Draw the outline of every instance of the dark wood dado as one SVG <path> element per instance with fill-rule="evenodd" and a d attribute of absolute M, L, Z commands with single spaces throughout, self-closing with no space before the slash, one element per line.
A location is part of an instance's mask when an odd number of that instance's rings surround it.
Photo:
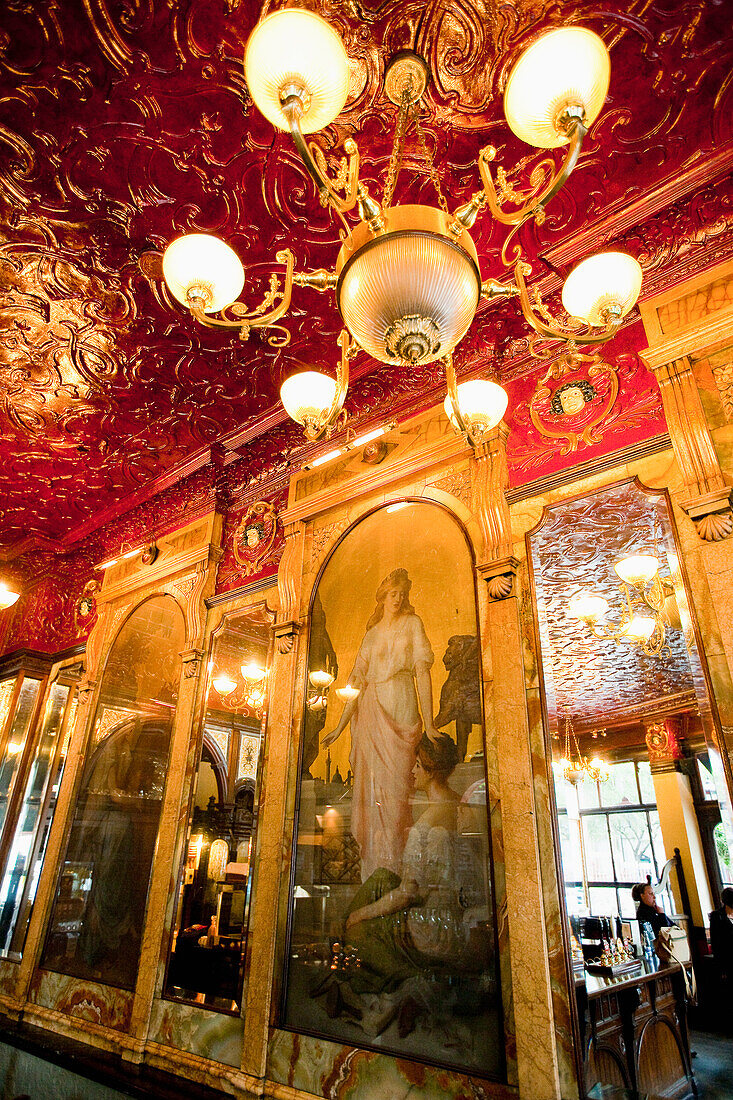
<path fill-rule="evenodd" d="M 686 1015 L 685 986 L 682 972 L 678 966 L 671 967 L 644 959 L 639 973 L 614 978 L 589 975 L 576 987 L 583 1042 L 586 1092 L 590 1092 L 596 1085 L 615 1086 L 650 1096 L 663 1096 L 672 1100 L 690 1100 L 698 1094 L 691 1067 Z"/>

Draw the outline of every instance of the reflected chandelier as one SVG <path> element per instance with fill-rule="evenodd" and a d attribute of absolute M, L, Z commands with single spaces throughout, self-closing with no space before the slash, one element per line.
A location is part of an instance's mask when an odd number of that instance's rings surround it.
<path fill-rule="evenodd" d="M 212 680 L 212 685 L 220 697 L 226 708 L 237 712 L 248 711 L 261 720 L 265 707 L 267 671 L 253 662 L 241 666 L 242 683 L 240 684 L 225 672 L 217 673 Z"/>
<path fill-rule="evenodd" d="M 606 782 L 610 777 L 610 770 L 607 764 L 597 755 L 590 760 L 581 753 L 575 732 L 570 718 L 566 717 L 565 722 L 564 745 L 563 757 L 553 764 L 554 771 L 568 782 L 574 785 L 581 781 L 598 782 Z"/>
<path fill-rule="evenodd" d="M 276 128 L 290 133 L 303 165 L 316 185 L 321 203 L 340 219 L 342 244 L 333 270 L 295 271 L 293 252 L 284 248 L 274 259 L 285 268 L 282 276 L 271 275 L 269 293 L 252 311 L 238 300 L 246 275 L 237 254 L 218 237 L 193 233 L 174 240 L 163 255 L 163 276 L 172 295 L 206 326 L 237 330 L 246 341 L 252 328 L 275 328 L 268 338 L 275 347 L 287 344 L 290 335 L 277 323 L 289 309 L 293 285 L 334 293 L 345 328 L 339 336 L 340 354 L 335 379 L 314 370 L 297 374 L 285 380 L 280 394 L 287 413 L 302 426 L 309 441 L 327 436 L 340 421 L 349 381 L 349 363 L 360 348 L 380 362 L 409 366 L 443 360 L 447 384 L 446 412 L 453 425 L 475 447 L 501 419 L 507 407 L 507 393 L 491 379 L 457 384 L 451 355 L 472 324 L 480 300 L 517 297 L 524 317 L 540 338 L 596 344 L 611 338 L 639 296 L 642 272 L 635 258 L 613 251 L 586 258 L 570 273 L 562 288 L 562 305 L 572 320 L 567 326 L 556 321 L 526 280 L 532 269 L 520 258 L 515 262 L 512 282 L 482 280 L 477 252 L 469 231 L 487 206 L 493 218 L 514 231 L 528 219 L 545 220 L 544 207 L 563 185 L 576 164 L 586 132 L 602 108 L 610 80 L 610 59 L 603 41 L 590 30 L 576 26 L 555 29 L 541 36 L 523 53 L 509 76 L 504 95 L 504 112 L 512 132 L 529 144 L 542 149 L 567 148 L 560 168 L 546 162 L 531 175 L 531 190 L 520 194 L 508 182 L 503 168 L 490 172 L 497 150 L 489 145 L 480 151 L 477 164 L 483 187 L 451 214 L 417 116 L 429 75 L 425 61 L 410 50 L 394 56 L 385 73 L 385 94 L 398 108 L 394 144 L 381 201 L 372 197 L 359 177 L 359 151 L 351 137 L 343 144 L 346 155 L 336 178 L 330 177 L 322 148 L 305 137 L 333 123 L 345 105 L 349 87 L 349 60 L 339 35 L 322 17 L 300 8 L 287 8 L 266 16 L 254 29 L 245 47 L 245 77 L 255 105 Z M 413 121 L 440 205 L 392 205 L 407 128 Z M 344 216 L 355 210 L 358 222 Z"/>
<path fill-rule="evenodd" d="M 610 603 L 601 595 L 581 591 L 570 599 L 567 606 L 568 614 L 581 622 L 598 638 L 630 643 L 638 646 L 649 656 L 671 655 L 671 651 L 667 642 L 666 600 L 675 593 L 670 578 L 660 578 L 658 557 L 653 554 L 635 554 L 621 559 L 612 566 L 620 581 L 619 586 L 626 604 L 617 623 L 603 622 L 610 609 Z"/>

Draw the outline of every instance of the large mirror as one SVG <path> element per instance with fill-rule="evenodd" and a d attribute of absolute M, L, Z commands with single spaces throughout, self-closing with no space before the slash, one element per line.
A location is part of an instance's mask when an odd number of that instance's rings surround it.
<path fill-rule="evenodd" d="M 281 1022 L 287 1028 L 488 1076 L 502 1075 L 503 1034 L 498 979 L 495 918 L 473 562 L 462 528 L 449 513 L 433 503 L 405 501 L 377 510 L 351 528 L 324 567 L 312 597 L 298 796 L 297 832 L 292 877 L 287 966 Z"/>
<path fill-rule="evenodd" d="M 87 751 L 87 758 L 60 873 L 41 963 L 43 967 L 84 979 L 93 979 L 130 990 L 135 986 L 150 878 L 167 772 L 172 725 L 176 706 L 185 634 L 183 614 L 172 596 L 156 596 L 140 604 L 121 627 L 107 660 Z"/>
<path fill-rule="evenodd" d="M 733 822 L 716 715 L 693 619 L 667 495 L 627 481 L 547 507 L 538 526 L 527 537 L 540 649 L 543 698 L 552 760 L 556 837 L 565 900 L 567 940 L 579 1002 L 586 1088 L 618 1085 L 666 1095 L 682 1095 L 690 1088 L 692 1070 L 684 1023 L 685 990 L 666 977 L 656 978 L 661 963 L 650 943 L 662 926 L 677 926 L 683 955 L 689 957 L 706 985 L 709 914 L 719 903 L 722 888 L 733 883 Z M 592 1022 L 604 1010 L 605 982 L 624 982 L 645 989 L 639 1008 L 600 1038 Z M 660 1026 L 644 1027 L 644 1003 L 653 984 Z M 633 1003 L 620 992 L 614 1009 Z"/>
<path fill-rule="evenodd" d="M 252 855 L 256 832 L 257 784 L 267 710 L 272 614 L 265 605 L 228 615 L 213 636 L 207 672 L 207 703 L 201 731 L 201 749 L 193 794 L 190 824 L 181 874 L 165 983 L 165 996 L 224 1012 L 238 1013 L 241 1003 L 249 911 Z"/>

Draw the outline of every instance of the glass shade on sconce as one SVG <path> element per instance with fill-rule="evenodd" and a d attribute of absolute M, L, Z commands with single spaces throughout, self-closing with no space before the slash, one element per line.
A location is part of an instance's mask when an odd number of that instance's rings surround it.
<path fill-rule="evenodd" d="M 568 107 L 582 107 L 584 111 L 584 126 L 589 127 L 599 114 L 605 100 L 610 80 L 610 57 L 603 41 L 592 31 L 579 27 L 563 27 L 543 35 L 524 52 L 510 74 L 504 94 L 504 111 L 508 124 L 517 137 L 535 147 L 550 149 L 567 144 L 569 137 L 557 122 Z"/>
<path fill-rule="evenodd" d="M 328 688 L 333 682 L 334 676 L 327 672 L 322 670 L 314 670 L 309 673 L 309 681 L 315 688 L 322 691 Z"/>
<path fill-rule="evenodd" d="M 656 626 L 656 621 L 654 618 L 635 615 L 630 621 L 621 631 L 621 635 L 629 641 L 642 644 L 649 641 L 655 630 Z"/>
<path fill-rule="evenodd" d="M 253 683 L 257 683 L 264 679 L 266 674 L 264 669 L 253 662 L 241 665 L 241 673 L 244 680 Z"/>
<path fill-rule="evenodd" d="M 351 685 L 347 685 L 342 688 L 336 688 L 336 694 L 343 702 L 347 703 L 356 698 L 357 698 L 360 693 L 360 689 L 356 688 Z"/>
<path fill-rule="evenodd" d="M 19 598 L 19 593 L 15 592 L 4 582 L 0 582 L 0 611 L 4 610 L 14 605 Z"/>
<path fill-rule="evenodd" d="M 246 82 L 253 99 L 260 112 L 277 128 L 288 131 L 290 126 L 281 108 L 281 90 L 303 90 L 303 113 L 300 119 L 301 131 L 305 134 L 313 133 L 329 125 L 341 112 L 348 95 L 350 72 L 347 54 L 338 33 L 321 17 L 305 9 L 287 8 L 271 14 L 256 25 L 247 43 L 244 60 Z"/>
<path fill-rule="evenodd" d="M 338 260 L 337 302 L 346 327 L 362 348 L 381 363 L 428 363 L 448 354 L 465 335 L 474 317 L 481 293 L 481 282 L 475 248 L 467 232 L 461 233 L 458 243 L 446 237 L 448 218 L 435 208 L 407 205 L 392 208 L 385 212 L 386 232 L 375 239 L 364 222 L 359 224 L 341 250 Z"/>
<path fill-rule="evenodd" d="M 489 431 L 501 421 L 508 404 L 508 396 L 505 390 L 496 383 L 489 380 L 475 380 L 458 384 L 457 389 L 459 411 L 468 431 L 473 434 Z M 448 395 L 444 402 L 444 410 L 454 427 L 460 431 Z"/>
<path fill-rule="evenodd" d="M 652 555 L 631 555 L 615 563 L 613 568 L 622 581 L 630 585 L 647 585 L 658 572 L 658 560 Z"/>
<path fill-rule="evenodd" d="M 567 313 L 592 325 L 603 326 L 610 320 L 618 320 L 627 314 L 634 306 L 639 296 L 642 280 L 642 269 L 636 260 L 628 254 L 619 252 L 607 252 L 592 256 L 583 261 L 575 268 L 564 282 L 562 290 L 562 304 Z"/>
<path fill-rule="evenodd" d="M 570 599 L 567 608 L 567 612 L 571 617 L 584 621 L 596 622 L 602 620 L 608 612 L 610 605 L 604 597 L 592 594 L 580 593 Z"/>
<path fill-rule="evenodd" d="M 337 387 L 336 380 L 328 375 L 313 371 L 305 371 L 294 375 L 284 381 L 280 390 L 280 397 L 287 414 L 294 420 L 303 426 L 307 421 L 318 422 L 333 405 Z"/>
<path fill-rule="evenodd" d="M 201 299 L 201 307 L 206 314 L 218 312 L 235 302 L 243 290 L 245 276 L 243 267 L 234 250 L 214 235 L 193 233 L 177 238 L 167 248 L 163 256 L 162 265 L 164 279 L 172 295 L 185 306 L 190 307 L 195 299 Z"/>
<path fill-rule="evenodd" d="M 223 696 L 231 694 L 237 686 L 236 681 L 232 680 L 227 674 L 221 674 L 214 678 L 212 682 L 214 687 L 219 694 Z"/>

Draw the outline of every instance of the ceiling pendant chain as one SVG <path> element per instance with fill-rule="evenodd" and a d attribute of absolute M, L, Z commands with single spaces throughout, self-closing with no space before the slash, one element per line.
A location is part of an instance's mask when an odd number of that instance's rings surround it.
<path fill-rule="evenodd" d="M 436 170 L 433 158 L 429 150 L 424 132 L 421 126 L 419 118 L 419 105 L 416 105 L 414 117 L 417 132 L 423 154 L 428 165 L 430 177 L 437 195 L 440 207 L 445 214 L 449 214 L 446 198 L 443 193 L 438 172 Z"/>
<path fill-rule="evenodd" d="M 390 157 L 390 161 L 382 199 L 382 209 L 386 211 L 390 207 L 402 162 L 404 142 L 408 121 L 411 98 L 409 83 L 403 91 L 398 116 L 393 146 Z"/>

